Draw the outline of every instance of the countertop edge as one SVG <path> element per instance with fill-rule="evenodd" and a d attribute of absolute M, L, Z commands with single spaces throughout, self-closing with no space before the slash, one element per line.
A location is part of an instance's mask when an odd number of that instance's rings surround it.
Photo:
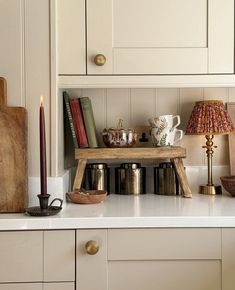
<path fill-rule="evenodd" d="M 142 217 L 130 218 L 126 217 L 94 218 L 62 218 L 58 219 L 48 218 L 32 218 L 8 219 L 0 220 L 0 231 L 9 231 L 32 230 L 50 230 L 83 229 L 89 229 L 134 228 L 222 228 L 235 227 L 235 217 L 173 217 Z"/>

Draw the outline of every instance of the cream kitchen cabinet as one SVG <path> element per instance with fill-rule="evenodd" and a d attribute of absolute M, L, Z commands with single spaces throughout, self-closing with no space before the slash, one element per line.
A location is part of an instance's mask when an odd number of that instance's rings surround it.
<path fill-rule="evenodd" d="M 234 73 L 234 1 L 212 0 L 150 0 L 146 1 L 142 0 L 87 0 L 87 74 L 94 74 L 199 74 Z M 104 54 L 107 62 L 102 66 L 96 66 L 92 60 L 96 54 Z"/>
<path fill-rule="evenodd" d="M 206 290 L 210 289 L 217 290 L 221 290 L 222 278 L 222 274 L 221 261 L 222 257 L 221 248 L 221 229 L 201 229 L 172 229 L 119 229 L 97 230 L 77 230 L 77 243 L 76 278 L 77 288 L 81 290 L 144 290 L 142 289 L 151 290 Z M 224 287 L 223 290 L 233 289 Z"/>
<path fill-rule="evenodd" d="M 0 258 L 2 267 L 0 273 L 0 290 L 10 289 L 8 285 L 12 283 L 12 289 L 22 289 L 22 283 L 29 283 L 33 285 L 31 289 L 35 289 L 55 290 L 74 289 L 73 284 L 75 280 L 75 271 L 74 267 L 75 261 L 75 232 L 71 230 L 63 230 L 59 231 L 34 231 L 0 232 Z M 43 283 L 48 282 L 48 285 Z"/>
<path fill-rule="evenodd" d="M 58 0 L 58 38 L 59 60 L 59 75 L 73 75 L 86 74 L 91 76 L 100 75 L 115 75 L 119 76 L 142 75 L 191 75 L 234 74 L 234 0 L 151 0 L 147 1 L 141 0 L 86 0 L 74 1 Z M 99 62 L 95 61 L 97 55 L 105 56 L 98 58 Z M 86 66 L 84 62 L 86 54 Z M 88 67 L 85 73 L 85 66 Z"/>

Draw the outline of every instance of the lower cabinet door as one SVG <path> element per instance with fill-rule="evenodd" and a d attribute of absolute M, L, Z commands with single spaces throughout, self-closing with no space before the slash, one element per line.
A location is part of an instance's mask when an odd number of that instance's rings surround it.
<path fill-rule="evenodd" d="M 19 283 L 15 284 L 10 283 L 6 284 L 0 284 L 0 290 L 43 290 L 43 286 L 42 283 Z"/>

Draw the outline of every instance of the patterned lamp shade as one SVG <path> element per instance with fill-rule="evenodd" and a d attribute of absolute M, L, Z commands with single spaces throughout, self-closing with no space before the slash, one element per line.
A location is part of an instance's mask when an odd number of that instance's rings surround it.
<path fill-rule="evenodd" d="M 219 100 L 209 100 L 205 101 L 200 101 L 196 102 L 188 122 L 186 130 L 186 134 L 190 134 L 195 135 L 200 134 L 204 135 L 227 134 L 233 131 L 234 129 L 231 119 L 227 112 L 223 103 L 223 101 Z"/>

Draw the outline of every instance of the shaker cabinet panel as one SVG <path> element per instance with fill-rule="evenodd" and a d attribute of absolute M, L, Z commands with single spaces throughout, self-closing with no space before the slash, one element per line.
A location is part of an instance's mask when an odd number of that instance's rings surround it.
<path fill-rule="evenodd" d="M 151 0 L 147 1 L 141 0 L 87 0 L 87 74 L 94 74 L 195 74 L 228 73 L 234 73 L 233 63 L 234 47 L 233 41 L 234 25 L 234 0 L 225 1 L 221 0 Z M 96 54 L 103 54 L 106 58 L 106 63 L 102 66 L 96 65 L 93 60 Z M 221 27 L 225 33 L 222 33 Z"/>
<path fill-rule="evenodd" d="M 75 231 L 71 230 L 59 230 L 57 231 L 45 231 L 44 234 L 44 282 L 53 281 L 75 281 Z"/>
<path fill-rule="evenodd" d="M 0 278 L 0 282 L 34 282 L 42 281 L 43 277 L 43 231 L 22 231 L 20 232 L 0 232 L 0 257 L 1 265 Z"/>
<path fill-rule="evenodd" d="M 155 289 L 164 290 L 221 290 L 221 265 L 220 261 L 213 260 L 211 261 L 206 260 L 202 261 L 187 260 L 177 261 L 167 260 L 169 261 L 118 261 L 110 262 L 109 269 L 108 290 L 157 290 Z"/>
<path fill-rule="evenodd" d="M 57 0 L 57 11 L 58 39 L 58 72 L 60 74 L 86 74 L 86 55 L 85 48 L 86 50 L 85 41 L 85 0 Z"/>

